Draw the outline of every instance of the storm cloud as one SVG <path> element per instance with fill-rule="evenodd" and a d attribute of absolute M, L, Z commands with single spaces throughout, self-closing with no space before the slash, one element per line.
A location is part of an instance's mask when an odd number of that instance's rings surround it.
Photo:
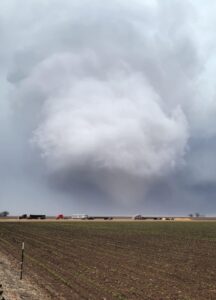
<path fill-rule="evenodd" d="M 17 3 L 13 0 L 0 2 L 0 35 L 1 45 L 0 56 L 3 99 L 1 106 L 2 136 L 1 160 L 4 165 L 0 175 L 6 181 L 4 197 L 11 197 L 11 205 L 22 202 L 15 191 L 11 196 L 7 190 L 10 182 L 22 197 L 27 197 L 22 186 L 28 185 L 27 199 L 22 204 L 32 210 L 34 203 L 47 203 L 46 210 L 54 203 L 52 212 L 74 208 L 100 212 L 104 211 L 130 213 L 142 209 L 152 213 L 185 213 L 188 209 L 200 210 L 207 214 L 212 210 L 216 193 L 213 187 L 216 179 L 214 156 L 216 128 L 216 109 L 214 80 L 215 68 L 214 14 L 216 6 L 208 1 L 208 6 L 200 1 L 117 1 L 104 2 L 96 1 L 21 1 Z"/>

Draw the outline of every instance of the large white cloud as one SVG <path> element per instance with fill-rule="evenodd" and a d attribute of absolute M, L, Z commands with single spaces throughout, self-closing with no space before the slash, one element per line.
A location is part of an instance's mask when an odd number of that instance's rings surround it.
<path fill-rule="evenodd" d="M 100 67 L 90 54 L 89 58 L 65 54 L 51 58 L 41 64 L 31 78 L 23 82 L 23 89 L 28 88 L 24 85 L 32 84 L 32 91 L 36 83 L 38 89 L 45 90 L 46 95 L 44 100 L 41 121 L 35 132 L 34 142 L 42 149 L 43 155 L 49 162 L 52 169 L 75 167 L 86 165 L 94 169 L 105 169 L 113 171 L 118 170 L 131 174 L 142 176 L 150 176 L 168 172 L 176 167 L 182 160 L 187 142 L 188 136 L 187 122 L 181 108 L 177 107 L 169 114 L 163 111 L 162 104 L 163 100 L 156 93 L 143 75 L 129 70 L 114 70 L 105 74 L 104 78 L 92 77 L 85 68 L 95 69 Z M 81 76 L 73 76 L 79 72 Z"/>
<path fill-rule="evenodd" d="M 11 51 L 0 50 L 0 60 L 6 64 L 7 76 L 13 87 L 10 97 L 17 113 L 21 107 L 22 120 L 19 119 L 29 131 L 29 140 L 39 150 L 51 173 L 82 173 L 81 181 L 90 181 L 117 197 L 127 185 L 127 191 L 139 189 L 143 191 L 157 178 L 173 174 L 185 165 L 193 166 L 187 162 L 187 154 L 190 150 L 190 140 L 202 137 L 214 138 L 216 132 L 215 107 L 214 68 L 215 64 L 214 53 L 215 44 L 213 40 L 214 32 L 212 25 L 214 14 L 199 1 L 138 1 L 133 2 L 127 1 L 72 1 L 22 1 L 23 11 L 17 15 L 15 0 L 0 6 L 7 17 L 1 16 L 0 29 L 8 28 L 8 35 L 4 34 L 4 41 Z M 216 11 L 213 4 L 211 10 Z"/>

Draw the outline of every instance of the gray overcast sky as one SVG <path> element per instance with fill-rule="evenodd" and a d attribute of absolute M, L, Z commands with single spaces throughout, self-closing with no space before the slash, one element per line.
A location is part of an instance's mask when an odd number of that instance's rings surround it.
<path fill-rule="evenodd" d="M 52 214 L 62 213 L 117 214 L 169 214 L 181 215 L 196 211 L 209 215 L 216 214 L 216 103 L 215 92 L 216 50 L 215 25 L 216 5 L 215 1 L 179 0 L 135 0 L 113 0 L 107 1 L 91 0 L 0 0 L 0 84 L 1 97 L 0 106 L 1 136 L 0 159 L 0 210 L 8 210 L 13 214 L 34 212 Z"/>

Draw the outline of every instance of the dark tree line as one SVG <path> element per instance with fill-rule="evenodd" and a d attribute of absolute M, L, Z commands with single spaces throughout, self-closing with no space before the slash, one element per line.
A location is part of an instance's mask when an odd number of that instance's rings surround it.
<path fill-rule="evenodd" d="M 203 217 L 205 215 L 201 215 L 201 214 L 197 212 L 193 214 L 192 213 L 187 216 L 191 217 Z"/>
<path fill-rule="evenodd" d="M 6 217 L 10 214 L 9 213 L 8 211 L 3 211 L 1 212 L 0 213 L 0 217 Z"/>

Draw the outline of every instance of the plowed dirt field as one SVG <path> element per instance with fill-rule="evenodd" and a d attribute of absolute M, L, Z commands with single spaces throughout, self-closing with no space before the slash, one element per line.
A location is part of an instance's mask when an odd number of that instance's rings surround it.
<path fill-rule="evenodd" d="M 140 299 L 152 299 L 156 300 L 169 299 L 190 299 L 199 300 L 216 299 L 216 222 L 210 222 L 108 222 L 82 221 L 78 222 L 36 222 L 8 222 L 0 223 L 0 252 L 7 256 L 14 268 L 14 272 L 19 272 L 19 264 L 21 253 L 21 243 L 25 240 L 24 278 L 29 279 L 52 299 Z"/>

